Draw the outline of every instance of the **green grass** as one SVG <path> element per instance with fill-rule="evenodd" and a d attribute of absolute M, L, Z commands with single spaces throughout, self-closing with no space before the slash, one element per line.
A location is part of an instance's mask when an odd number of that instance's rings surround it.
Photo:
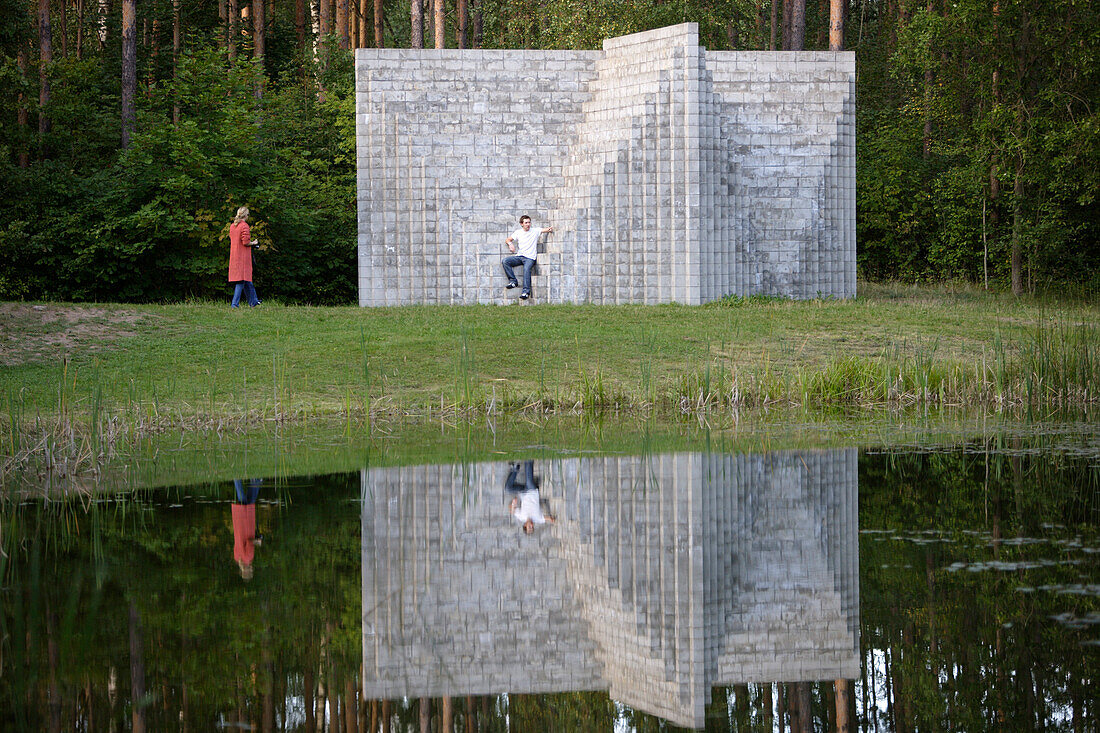
<path fill-rule="evenodd" d="M 232 311 L 221 304 L 196 303 L 156 306 L 98 305 L 97 323 L 83 332 L 71 325 L 65 346 L 22 348 L 42 336 L 32 320 L 0 322 L 0 408 L 9 449 L 19 426 L 69 420 L 82 424 L 95 444 L 120 431 L 323 418 L 500 411 L 671 410 L 681 412 L 762 405 L 847 406 L 1084 404 L 1100 396 L 1100 311 L 1094 303 L 1028 300 L 970 290 L 864 285 L 858 300 L 801 302 L 772 299 L 735 299 L 703 306 L 590 306 L 342 308 L 288 307 L 267 303 L 260 309 Z M 126 317 L 124 328 L 110 325 Z"/>

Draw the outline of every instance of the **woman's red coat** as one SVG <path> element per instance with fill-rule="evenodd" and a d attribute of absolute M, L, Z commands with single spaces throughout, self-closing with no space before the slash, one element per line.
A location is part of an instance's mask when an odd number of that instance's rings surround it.
<path fill-rule="evenodd" d="M 252 282 L 252 264 L 250 242 L 250 229 L 247 222 L 242 221 L 230 225 L 230 251 L 228 277 L 228 282 L 247 281 Z"/>

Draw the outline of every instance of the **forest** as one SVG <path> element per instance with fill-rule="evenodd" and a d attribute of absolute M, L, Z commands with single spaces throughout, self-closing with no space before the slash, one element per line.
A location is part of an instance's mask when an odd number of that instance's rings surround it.
<path fill-rule="evenodd" d="M 637 0 L 218 0 L 0 0 L 0 192 L 0 300 L 167 302 L 224 297 L 229 222 L 238 205 L 251 207 L 262 268 L 277 275 L 264 283 L 265 294 L 287 303 L 342 304 L 354 303 L 356 234 L 353 52 L 358 47 L 591 49 L 607 37 L 688 21 L 699 23 L 702 44 L 713 50 L 852 50 L 857 58 L 857 238 L 859 275 L 866 280 L 970 283 L 1020 294 L 1048 291 L 1094 293 L 1100 285 L 1100 56 L 1100 9 L 1079 0 Z"/>

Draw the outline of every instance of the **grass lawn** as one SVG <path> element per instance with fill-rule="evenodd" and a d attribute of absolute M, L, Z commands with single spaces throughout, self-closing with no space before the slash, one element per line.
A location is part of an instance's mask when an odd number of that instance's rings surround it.
<path fill-rule="evenodd" d="M 300 418 L 357 412 L 421 412 L 429 410 L 621 407 L 839 402 L 863 406 L 910 401 L 1026 400 L 1029 392 L 1068 383 L 1076 401 L 1095 401 L 1100 380 L 1100 308 L 1093 302 L 1019 298 L 964 288 L 927 288 L 863 283 L 857 300 L 841 301 L 736 300 L 696 307 L 557 305 L 374 308 L 342 307 L 286 307 L 267 302 L 258 309 L 231 310 L 223 304 L 124 305 L 0 304 L 0 413 L 19 423 L 39 417 L 135 414 L 175 423 L 261 415 Z"/>

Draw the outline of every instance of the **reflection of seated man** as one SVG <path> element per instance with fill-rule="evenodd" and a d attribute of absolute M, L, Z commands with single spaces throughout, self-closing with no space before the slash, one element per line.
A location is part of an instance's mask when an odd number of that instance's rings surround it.
<path fill-rule="evenodd" d="M 244 488 L 240 479 L 235 479 L 234 484 L 236 495 L 236 502 L 231 505 L 234 536 L 234 557 L 239 567 L 242 578 L 249 580 L 254 575 L 252 566 L 255 546 L 261 544 L 262 536 L 256 534 L 255 504 L 262 484 L 262 479 L 253 479 L 249 481 L 248 490 Z"/>
<path fill-rule="evenodd" d="M 520 475 L 521 467 L 519 463 L 515 463 L 511 464 L 509 472 L 505 480 L 505 489 L 510 492 L 516 493 L 531 489 L 537 489 L 540 483 L 539 479 L 535 477 L 534 473 L 533 460 L 526 460 L 522 466 L 523 476 Z"/>
<path fill-rule="evenodd" d="M 505 484 L 507 490 L 516 494 L 511 500 L 510 509 L 512 515 L 521 525 L 525 533 L 530 534 L 534 531 L 534 524 L 554 523 L 555 519 L 549 512 L 544 513 L 538 486 L 539 482 L 534 475 L 533 461 L 529 460 L 524 462 L 524 476 L 521 482 L 519 478 L 519 464 L 513 464 L 506 479 Z"/>

